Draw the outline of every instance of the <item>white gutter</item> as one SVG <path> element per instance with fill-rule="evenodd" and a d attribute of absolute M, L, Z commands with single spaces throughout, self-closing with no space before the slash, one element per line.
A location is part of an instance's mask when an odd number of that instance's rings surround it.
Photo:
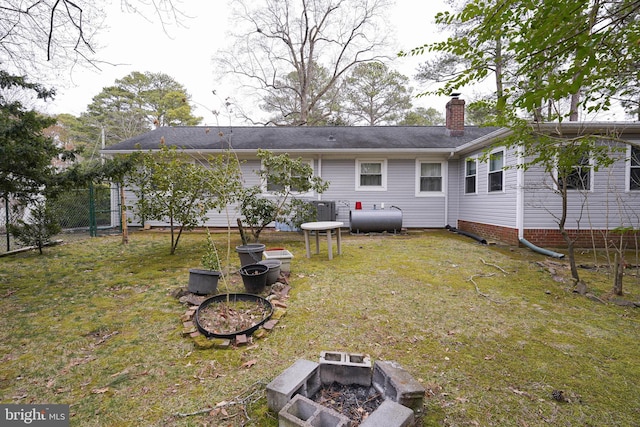
<path fill-rule="evenodd" d="M 455 154 L 461 154 L 466 152 L 475 151 L 479 147 L 483 147 L 487 145 L 487 143 L 492 142 L 498 138 L 505 137 L 511 134 L 513 130 L 506 128 L 501 128 L 489 134 L 483 136 L 470 142 L 460 146 L 455 149 Z"/>
<path fill-rule="evenodd" d="M 338 149 L 334 148 L 324 149 L 320 148 L 306 149 L 267 149 L 273 153 L 308 154 L 326 154 L 340 156 L 346 153 L 351 154 L 373 153 L 382 155 L 393 154 L 437 154 L 449 156 L 454 148 L 447 148 L 345 148 Z M 130 154 L 137 151 L 148 152 L 148 151 L 155 152 L 160 150 L 157 147 L 152 149 L 136 149 L 108 150 L 100 151 L 106 155 L 113 154 Z M 201 149 L 180 147 L 181 151 L 187 153 L 217 154 L 227 149 Z M 232 149 L 236 154 L 255 154 L 258 149 Z"/>

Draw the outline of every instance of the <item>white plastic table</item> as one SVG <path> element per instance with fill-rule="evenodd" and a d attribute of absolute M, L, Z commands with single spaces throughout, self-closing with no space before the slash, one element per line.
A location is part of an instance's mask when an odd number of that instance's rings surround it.
<path fill-rule="evenodd" d="M 337 242 L 337 252 L 339 256 L 341 253 L 341 232 L 339 228 L 343 226 L 343 222 L 333 221 L 323 221 L 319 222 L 302 223 L 301 228 L 304 232 L 306 252 L 307 259 L 311 257 L 310 249 L 309 234 L 310 231 L 316 231 L 315 237 L 316 239 L 316 254 L 319 254 L 319 231 L 326 231 L 328 246 L 328 256 L 330 260 L 333 259 L 332 242 L 332 230 L 336 230 Z"/>

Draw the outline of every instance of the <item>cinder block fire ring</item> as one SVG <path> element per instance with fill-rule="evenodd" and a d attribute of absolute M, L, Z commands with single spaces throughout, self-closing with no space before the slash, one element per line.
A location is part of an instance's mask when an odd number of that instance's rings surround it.
<path fill-rule="evenodd" d="M 366 427 L 406 427 L 414 425 L 417 417 L 422 415 L 425 392 L 424 387 L 396 362 L 388 361 L 378 361 L 372 366 L 370 356 L 361 354 L 323 351 L 318 362 L 300 359 L 293 364 L 267 385 L 267 399 L 268 407 L 279 415 L 279 426 L 284 427 L 299 427 L 303 426 L 326 427 L 348 427 L 352 425 L 352 420 L 332 409 L 314 402 L 312 398 L 321 388 L 335 382 L 344 385 L 370 386 L 376 389 L 384 399 L 378 408 L 373 411 L 359 426 Z"/>

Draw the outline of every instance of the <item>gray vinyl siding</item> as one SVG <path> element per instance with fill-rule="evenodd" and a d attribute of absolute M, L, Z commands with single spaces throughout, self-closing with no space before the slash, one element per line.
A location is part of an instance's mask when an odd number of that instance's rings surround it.
<path fill-rule="evenodd" d="M 396 159 L 387 159 L 387 191 L 356 191 L 356 157 L 347 159 L 314 159 L 314 173 L 329 182 L 329 189 L 321 195 L 306 195 L 302 198 L 313 200 L 335 201 L 337 216 L 336 220 L 344 223 L 349 228 L 349 214 L 351 209 L 355 209 L 356 201 L 362 202 L 363 209 L 381 208 L 382 204 L 388 209 L 398 208 L 402 211 L 403 227 L 412 228 L 439 228 L 447 225 L 445 191 L 441 194 L 423 197 L 416 197 L 416 158 Z M 260 168 L 259 160 L 247 160 L 241 166 L 245 186 L 258 185 L 260 177 L 254 172 Z M 228 226 L 225 212 L 210 211 L 205 226 L 222 227 Z M 232 227 L 239 216 L 237 205 L 233 204 L 228 207 Z M 450 186 L 452 167 L 442 171 L 447 174 L 444 185 Z M 132 207 L 135 203 L 135 197 L 131 191 L 127 191 L 128 205 Z M 166 226 L 167 222 L 157 221 L 147 221 L 150 226 Z M 130 211 L 131 225 L 143 225 Z M 425 161 L 441 162 L 441 159 L 434 158 Z M 372 159 L 365 155 L 363 158 Z"/>
<path fill-rule="evenodd" d="M 332 201 L 336 202 L 337 220 L 349 227 L 349 213 L 357 201 L 361 202 L 364 209 L 380 208 L 384 202 L 385 209 L 400 208 L 403 215 L 403 228 L 439 228 L 449 224 L 456 227 L 458 219 L 506 227 L 517 228 L 517 178 L 519 171 L 514 167 L 503 171 L 504 179 L 503 192 L 488 192 L 488 163 L 478 162 L 476 183 L 477 194 L 464 194 L 466 158 L 483 155 L 481 151 L 447 162 L 444 194 L 425 197 L 416 196 L 416 158 L 427 161 L 443 161 L 437 158 L 429 159 L 409 154 L 402 157 L 398 155 L 387 159 L 387 191 L 356 191 L 356 156 L 352 154 L 344 158 L 316 156 L 313 160 L 314 173 L 330 183 L 328 190 L 321 195 L 305 195 L 304 199 Z M 593 191 L 587 194 L 586 203 L 579 192 L 572 192 L 569 203 L 569 218 L 566 228 L 597 229 L 630 226 L 640 229 L 640 191 L 626 191 L 628 163 L 625 152 L 611 168 L 604 168 L 593 174 Z M 524 228 L 556 228 L 561 205 L 560 197 L 554 194 L 550 177 L 539 169 L 533 168 L 524 173 L 523 200 L 523 210 Z M 254 172 L 260 168 L 260 160 L 253 158 L 244 160 L 241 166 L 245 185 L 249 186 L 259 184 L 259 176 Z M 211 211 L 206 226 L 227 227 L 227 214 Z M 229 212 L 230 225 L 234 227 L 239 216 L 236 205 L 230 205 Z M 514 151 L 505 151 L 505 166 L 515 166 L 516 159 Z M 126 206 L 134 206 L 136 201 L 132 191 L 126 191 Z M 129 211 L 130 225 L 142 225 L 133 212 Z M 362 160 L 385 159 L 363 153 Z M 152 226 L 167 226 L 164 222 L 155 221 L 147 223 Z"/>
<path fill-rule="evenodd" d="M 245 186 L 250 186 L 259 184 L 260 180 L 255 171 L 260 169 L 260 161 L 257 159 L 242 161 L 241 166 L 241 170 Z M 207 213 L 208 220 L 201 226 L 220 227 L 225 227 L 228 225 L 226 211 L 220 212 L 212 210 Z M 234 203 L 228 206 L 229 218 L 232 227 L 236 227 L 236 220 L 239 216 L 239 212 L 238 205 Z M 135 209 L 128 209 L 127 214 L 129 221 L 129 225 L 136 226 L 143 226 L 142 221 L 136 214 Z M 137 198 L 131 189 L 125 189 L 125 195 L 126 205 L 129 207 L 135 206 L 137 202 Z M 157 227 L 167 226 L 170 224 L 165 221 L 146 221 L 146 225 Z"/>
<path fill-rule="evenodd" d="M 618 160 L 608 168 L 602 168 L 591 175 L 592 182 L 592 191 L 570 191 L 568 201 L 568 214 L 565 228 L 570 229 L 610 229 L 629 226 L 636 228 L 640 227 L 640 191 L 626 191 L 628 178 L 627 173 L 628 164 L 625 151 L 617 156 Z M 553 193 L 553 183 L 549 174 L 537 168 L 528 170 L 525 175 L 524 200 L 524 228 L 532 229 L 543 228 L 557 228 L 562 206 L 562 201 L 560 195 Z"/>
<path fill-rule="evenodd" d="M 330 181 L 329 189 L 321 197 L 323 201 L 336 201 L 337 219 L 349 227 L 349 213 L 351 209 L 355 209 L 356 202 L 362 202 L 362 209 L 373 209 L 374 205 L 379 210 L 384 203 L 385 209 L 392 209 L 392 205 L 402 210 L 403 222 L 403 227 L 443 227 L 445 223 L 445 196 L 416 197 L 416 158 L 387 160 L 387 186 L 386 191 L 356 191 L 356 158 L 349 159 L 322 159 L 322 166 L 321 175 L 324 180 Z M 372 159 L 364 155 L 363 158 Z"/>
<path fill-rule="evenodd" d="M 458 170 L 459 176 L 458 194 L 459 212 L 457 219 L 467 221 L 514 228 L 516 227 L 517 213 L 517 172 L 515 168 L 503 169 L 503 192 L 488 192 L 488 176 L 489 166 L 488 162 L 477 161 L 476 188 L 477 192 L 473 194 L 465 194 L 464 186 L 465 180 L 465 172 L 464 163 L 466 159 L 481 156 L 483 152 L 477 152 L 460 159 Z M 504 167 L 515 166 L 516 162 L 515 152 L 511 150 L 505 150 Z"/>
<path fill-rule="evenodd" d="M 464 159 L 450 160 L 448 166 L 448 186 L 447 190 L 448 198 L 448 208 L 446 225 L 456 226 L 460 213 L 460 206 L 461 196 L 464 191 L 464 177 L 465 173 L 464 168 Z"/>

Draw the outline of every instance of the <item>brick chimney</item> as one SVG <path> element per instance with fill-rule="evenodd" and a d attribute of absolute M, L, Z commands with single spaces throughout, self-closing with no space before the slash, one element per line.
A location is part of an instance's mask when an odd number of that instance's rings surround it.
<path fill-rule="evenodd" d="M 446 105 L 446 132 L 448 136 L 464 136 L 464 124 L 465 100 L 459 99 L 460 93 L 451 93 L 451 100 Z"/>

